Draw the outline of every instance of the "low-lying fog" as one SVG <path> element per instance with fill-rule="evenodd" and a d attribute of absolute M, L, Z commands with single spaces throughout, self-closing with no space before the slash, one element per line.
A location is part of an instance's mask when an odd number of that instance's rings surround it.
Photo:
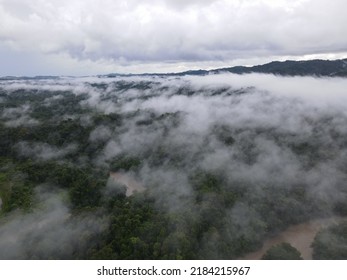
<path fill-rule="evenodd" d="M 187 209 L 198 218 L 202 206 L 196 202 L 191 176 L 202 170 L 221 177 L 221 188 L 226 191 L 237 189 L 240 194 L 234 204 L 225 210 L 223 237 L 232 238 L 241 235 L 266 235 L 270 224 L 280 224 L 284 218 L 289 223 L 297 223 L 308 219 L 312 216 L 320 217 L 332 215 L 337 205 L 347 200 L 347 79 L 308 77 L 283 77 L 271 75 L 253 74 L 244 75 L 220 74 L 221 75 L 170 77 L 67 78 L 34 80 L 0 80 L 0 117 L 5 127 L 33 129 L 46 121 L 37 116 L 36 104 L 55 113 L 49 120 L 78 120 L 81 126 L 90 130 L 82 148 L 99 147 L 92 153 L 81 153 L 82 143 L 74 139 L 71 143 L 53 144 L 52 142 L 20 140 L 12 146 L 17 156 L 36 161 L 58 160 L 81 165 L 90 165 L 108 170 L 114 159 L 124 154 L 141 160 L 136 169 L 122 171 L 146 189 L 156 200 L 156 206 L 165 211 L 180 212 Z M 50 209 L 44 213 L 19 214 L 13 213 L 0 221 L 0 258 L 16 258 L 22 249 L 18 247 L 31 238 L 36 239 L 44 233 L 47 238 L 36 242 L 35 246 L 46 248 L 58 236 L 65 243 L 75 244 L 79 229 L 84 232 L 87 225 L 85 218 L 74 224 L 68 223 L 65 218 L 69 211 L 62 201 L 49 195 L 46 204 Z M 71 99 L 71 93 L 77 98 L 80 111 L 68 110 L 59 112 L 57 104 L 67 97 Z M 120 122 L 97 123 L 91 116 L 91 111 L 103 114 L 117 114 L 122 117 Z M 14 107 L 8 104 L 12 94 L 23 95 L 22 105 Z M 13 254 L 2 254 L 12 244 L 16 247 Z M 34 95 L 45 93 L 47 97 L 35 101 Z M 206 244 L 216 237 L 206 234 Z M 211 202 L 215 198 L 206 193 Z M 98 227 L 95 222 L 89 230 Z M 113 184 L 107 184 L 107 188 L 112 188 Z"/>

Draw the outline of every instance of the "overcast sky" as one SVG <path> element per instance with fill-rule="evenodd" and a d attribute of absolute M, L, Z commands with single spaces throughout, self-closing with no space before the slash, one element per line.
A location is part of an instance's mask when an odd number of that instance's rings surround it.
<path fill-rule="evenodd" d="M 347 56 L 347 0 L 146 0 L 0 0 L 0 76 L 14 75 L 89 75 L 115 72 L 126 73 L 181 71 L 200 68 L 207 69 L 237 65 L 251 65 L 265 63 L 274 60 L 324 58 L 333 59 Z"/>

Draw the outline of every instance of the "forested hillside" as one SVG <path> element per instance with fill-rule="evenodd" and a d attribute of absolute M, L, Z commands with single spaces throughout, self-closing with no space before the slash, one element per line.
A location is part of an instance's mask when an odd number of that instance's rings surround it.
<path fill-rule="evenodd" d="M 235 259 L 260 248 L 264 240 L 291 225 L 317 218 L 347 214 L 347 133 L 346 96 L 347 80 L 341 78 L 281 77 L 253 74 L 243 75 L 224 74 L 220 75 L 181 77 L 176 76 L 59 78 L 13 79 L 9 78 L 0 80 L 0 259 Z"/>

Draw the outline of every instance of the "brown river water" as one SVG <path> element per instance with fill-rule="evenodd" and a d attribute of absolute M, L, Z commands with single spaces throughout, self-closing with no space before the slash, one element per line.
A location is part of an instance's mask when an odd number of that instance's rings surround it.
<path fill-rule="evenodd" d="M 141 192 L 145 190 L 145 189 L 140 183 L 130 176 L 128 174 L 119 172 L 112 172 L 114 173 L 110 173 L 110 177 L 116 182 L 126 186 L 126 196 L 130 196 L 135 192 Z"/>
<path fill-rule="evenodd" d="M 339 217 L 335 216 L 333 217 L 313 220 L 303 223 L 291 226 L 277 235 L 266 240 L 263 244 L 262 248 L 254 252 L 247 254 L 239 259 L 246 260 L 256 260 L 261 258 L 270 247 L 285 242 L 290 243 L 294 247 L 301 252 L 303 259 L 310 260 L 312 259 L 312 250 L 311 245 L 317 233 L 322 229 L 338 223 L 342 221 L 346 221 L 347 217 Z M 110 177 L 117 182 L 126 186 L 126 196 L 131 196 L 135 192 L 141 192 L 146 189 L 140 183 L 130 176 L 124 173 L 119 172 L 115 172 L 110 174 Z"/>
<path fill-rule="evenodd" d="M 313 241 L 316 234 L 322 229 L 327 227 L 338 223 L 347 220 L 347 217 L 333 217 L 322 219 L 312 220 L 308 222 L 295 225 L 289 227 L 277 235 L 271 238 L 267 239 L 264 243 L 262 248 L 257 251 L 248 254 L 240 259 L 247 260 L 255 260 L 260 259 L 269 248 L 280 243 L 285 242 L 290 243 L 294 247 L 300 251 L 303 259 L 310 260 L 312 259 L 312 250 L 311 245 Z"/>

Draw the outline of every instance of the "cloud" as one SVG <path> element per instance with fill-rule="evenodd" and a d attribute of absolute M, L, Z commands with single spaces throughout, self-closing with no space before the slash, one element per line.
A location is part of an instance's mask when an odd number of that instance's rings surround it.
<path fill-rule="evenodd" d="M 30 117 L 31 109 L 29 105 L 27 104 L 21 105 L 23 106 L 12 108 L 6 108 L 2 110 L 2 117 L 5 121 L 4 124 L 9 127 L 28 126 L 34 126 L 39 124 L 39 121 Z"/>
<path fill-rule="evenodd" d="M 100 126 L 96 128 L 90 133 L 89 140 L 92 142 L 101 142 L 107 140 L 111 137 L 112 133 L 110 129 L 108 127 L 102 126 Z"/>
<path fill-rule="evenodd" d="M 3 48 L 28 53 L 28 58 L 44 56 L 47 61 L 54 62 L 57 68 L 68 70 L 67 64 L 83 70 L 81 66 L 87 64 L 99 71 L 103 71 L 101 65 L 110 69 L 136 69 L 135 64 L 150 65 L 165 65 L 170 68 L 170 63 L 174 63 L 176 68 L 185 63 L 217 63 L 243 59 L 252 59 L 259 57 L 300 56 L 314 54 L 347 52 L 344 28 L 347 23 L 343 12 L 347 6 L 344 0 L 336 0 L 332 6 L 327 0 L 312 1 L 314 0 L 278 1 L 263 0 L 253 1 L 229 1 L 225 0 L 205 1 L 118 1 L 104 0 L 101 5 L 98 1 L 90 0 L 59 1 L 53 0 L 44 2 L 35 0 L 28 3 L 22 0 L 11 1 L 3 0 L 0 4 L 0 15 L 2 22 L 0 33 Z M 59 58 L 65 65 L 58 65 Z"/>
<path fill-rule="evenodd" d="M 88 164 L 107 169 L 121 158 L 131 168 L 125 168 L 121 176 L 125 180 L 132 180 L 145 188 L 143 195 L 152 200 L 156 208 L 167 213 L 169 217 L 186 217 L 176 225 L 177 231 L 188 232 L 191 224 L 204 223 L 211 227 L 201 236 L 201 248 L 217 257 L 221 257 L 220 247 L 210 245 L 226 240 L 232 244 L 240 244 L 239 238 L 254 241 L 260 240 L 268 233 L 315 217 L 332 215 L 337 205 L 346 201 L 346 170 L 347 104 L 346 96 L 347 80 L 340 78 L 288 77 L 260 74 L 235 75 L 227 74 L 200 76 L 170 77 L 64 78 L 56 80 L 22 81 L 4 86 L 14 88 L 43 88 L 48 91 L 63 88 L 77 95 L 85 93 L 85 99 L 77 100 L 91 115 L 85 126 L 89 129 L 86 140 L 83 144 L 86 149 L 85 157 Z M 16 147 L 25 156 L 41 159 L 63 159 L 75 150 L 75 143 L 60 148 L 43 143 L 19 142 Z M 109 180 L 105 190 L 107 196 L 116 195 L 121 185 Z M 196 177 L 203 180 L 205 175 L 207 181 L 200 184 Z M 209 184 L 213 179 L 217 182 L 215 187 Z M 13 110 L 6 113 L 16 115 L 17 111 Z M 65 102 L 63 98 L 55 101 Z"/>
<path fill-rule="evenodd" d="M 256 200 L 267 199 L 266 196 L 274 190 L 280 192 L 293 192 L 299 185 L 305 189 L 305 197 L 318 207 L 321 201 L 321 211 L 330 212 L 338 200 L 345 196 L 342 185 L 345 180 L 343 157 L 345 147 L 341 140 L 347 133 L 345 91 L 347 80 L 339 78 L 288 77 L 257 74 L 242 75 L 222 74 L 201 77 L 197 76 L 176 78 L 135 77 L 110 79 L 106 90 L 110 96 L 100 107 L 116 108 L 123 116 L 122 124 L 104 145 L 102 151 L 98 156 L 98 164 L 110 163 L 117 156 L 121 154 L 138 157 L 143 160 L 136 174 L 137 178 L 157 199 L 159 204 L 164 205 L 171 211 L 177 211 L 195 202 L 189 176 L 200 169 L 218 174 L 226 181 L 224 188 L 229 189 L 236 185 L 247 186 L 244 191 Z M 297 208 L 309 213 L 308 206 L 296 201 L 287 201 L 295 204 Z M 251 213 L 260 209 L 247 209 L 247 204 L 242 204 L 242 212 Z M 143 90 L 134 90 L 134 86 L 149 87 Z M 90 106 L 99 106 L 97 101 Z M 113 91 L 109 91 L 111 83 Z M 171 194 L 166 196 L 161 193 Z"/>
<path fill-rule="evenodd" d="M 0 259 L 70 259 L 74 256 L 77 258 L 85 253 L 91 240 L 91 237 L 101 233 L 107 225 L 107 221 L 101 216 L 98 217 L 97 214 L 90 214 L 72 215 L 69 209 L 63 201 L 63 193 L 53 193 L 42 188 L 36 188 L 36 194 L 37 198 L 40 203 L 40 207 L 35 209 L 29 213 L 13 213 L 3 218 L 0 227 Z"/>
<path fill-rule="evenodd" d="M 61 159 L 77 150 L 77 145 L 72 143 L 64 147 L 58 147 L 50 145 L 46 143 L 34 142 L 21 141 L 16 144 L 15 147 L 19 155 L 26 157 L 33 158 L 44 161 L 47 160 L 57 159 Z"/>

